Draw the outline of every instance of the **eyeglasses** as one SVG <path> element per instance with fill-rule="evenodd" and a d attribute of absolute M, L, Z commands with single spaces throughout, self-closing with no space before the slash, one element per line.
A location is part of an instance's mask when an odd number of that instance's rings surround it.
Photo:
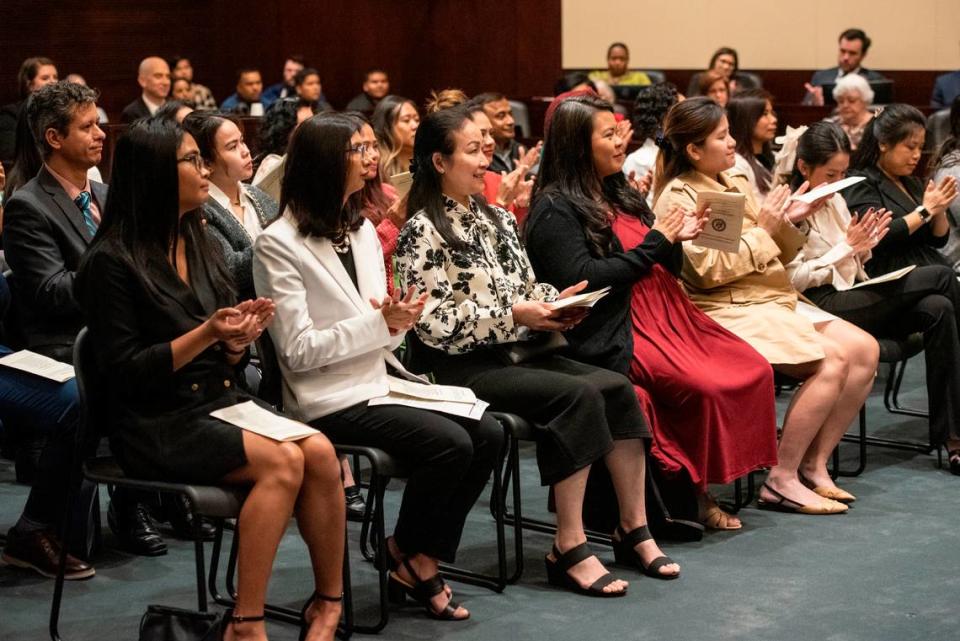
<path fill-rule="evenodd" d="M 345 150 L 346 153 L 357 154 L 364 156 L 368 154 L 372 149 L 367 145 L 363 143 L 359 143 L 361 144 L 354 145 Z"/>
<path fill-rule="evenodd" d="M 192 164 L 198 173 L 202 172 L 205 165 L 205 163 L 199 153 L 192 153 L 182 158 L 177 159 L 177 163 L 184 163 L 184 162 Z"/>

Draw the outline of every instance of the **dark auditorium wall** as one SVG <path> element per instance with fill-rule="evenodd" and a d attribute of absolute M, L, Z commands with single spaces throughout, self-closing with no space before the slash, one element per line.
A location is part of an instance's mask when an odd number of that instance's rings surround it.
<path fill-rule="evenodd" d="M 457 86 L 470 93 L 496 89 L 512 95 L 548 94 L 561 69 L 560 0 L 487 0 L 473 4 L 451 0 L 324 0 L 314 1 L 274 0 L 254 2 L 239 0 L 88 0 L 84 2 L 45 0 L 7 0 L 0 4 L 0 105 L 17 99 L 15 77 L 22 59 L 40 53 L 56 60 L 60 74 L 79 73 L 102 92 L 101 103 L 114 120 L 123 106 L 140 94 L 135 78 L 137 62 L 146 55 L 186 55 L 194 62 L 195 80 L 209 86 L 220 101 L 233 91 L 235 68 L 249 64 L 260 65 L 267 85 L 278 81 L 285 54 L 299 52 L 321 71 L 325 94 L 335 107 L 342 107 L 359 89 L 364 69 L 382 65 L 389 72 L 394 90 L 420 101 L 432 87 Z"/>

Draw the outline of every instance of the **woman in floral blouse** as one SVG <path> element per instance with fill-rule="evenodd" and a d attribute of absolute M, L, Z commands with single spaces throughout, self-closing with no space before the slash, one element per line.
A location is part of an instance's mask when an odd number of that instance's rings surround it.
<path fill-rule="evenodd" d="M 650 435 L 631 383 L 622 375 L 567 359 L 551 351 L 553 333 L 573 327 L 586 315 L 577 308 L 555 309 L 550 303 L 582 291 L 588 285 L 584 281 L 560 292 L 548 284 L 538 283 L 519 239 L 513 216 L 479 198 L 488 163 L 482 149 L 482 133 L 463 106 L 428 114 L 418 130 L 414 150 L 414 182 L 408 199 L 412 215 L 402 230 L 396 255 L 403 283 L 430 295 L 415 331 L 422 344 L 413 345 L 413 360 L 443 383 L 469 386 L 495 410 L 516 413 L 541 427 L 536 453 L 543 485 L 552 485 L 556 497 L 557 533 L 546 563 L 549 582 L 574 591 L 603 597 L 623 596 L 628 582 L 613 578 L 587 548 L 581 516 L 585 486 L 591 464 L 603 458 L 612 475 L 620 509 L 620 526 L 614 536 L 616 559 L 659 579 L 677 578 L 680 567 L 662 553 L 647 530 L 644 500 L 644 441 Z"/>

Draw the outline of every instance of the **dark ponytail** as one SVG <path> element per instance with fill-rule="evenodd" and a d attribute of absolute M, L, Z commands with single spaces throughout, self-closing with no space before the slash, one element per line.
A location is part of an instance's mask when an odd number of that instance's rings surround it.
<path fill-rule="evenodd" d="M 701 145 L 719 125 L 725 115 L 724 109 L 712 99 L 707 97 L 695 97 L 674 105 L 666 115 L 663 125 L 663 133 L 656 141 L 660 149 L 657 159 L 655 175 L 656 183 L 654 202 L 659 198 L 664 188 L 675 178 L 694 169 L 686 153 L 686 147 L 690 144 Z"/>
<path fill-rule="evenodd" d="M 798 141 L 796 157 L 790 181 L 792 190 L 799 188 L 805 180 L 799 169 L 799 161 L 803 160 L 806 165 L 812 169 L 826 164 L 836 154 L 842 152 L 849 155 L 851 151 L 851 145 L 847 134 L 836 124 L 825 121 L 820 121 L 809 126 L 806 132 L 802 134 Z"/>
<path fill-rule="evenodd" d="M 880 145 L 883 144 L 892 147 L 906 139 L 918 129 L 925 129 L 926 122 L 922 113 L 915 107 L 900 103 L 887 106 L 866 125 L 862 139 L 853 156 L 851 164 L 852 168 L 859 170 L 876 166 L 881 156 Z"/>

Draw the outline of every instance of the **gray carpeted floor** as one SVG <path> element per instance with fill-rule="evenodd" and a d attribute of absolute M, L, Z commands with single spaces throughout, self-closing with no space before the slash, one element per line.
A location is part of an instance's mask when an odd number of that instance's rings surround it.
<path fill-rule="evenodd" d="M 936 467 L 936 456 L 869 448 L 867 472 L 841 483 L 860 498 L 847 516 L 814 517 L 762 512 L 750 507 L 740 513 L 747 526 L 738 533 L 711 533 L 700 543 L 667 545 L 667 551 L 684 566 L 681 580 L 665 583 L 620 570 L 632 582 L 627 598 L 601 601 L 558 591 L 546 585 L 542 556 L 549 546 L 549 536 L 525 533 L 526 570 L 520 582 L 501 594 L 453 583 L 457 595 L 472 611 L 471 621 L 460 623 L 432 622 L 414 607 L 394 612 L 380 639 L 498 639 L 549 639 L 553 641 L 604 639 L 710 640 L 759 639 L 854 641 L 960 639 L 960 561 L 958 497 L 959 479 Z M 110 550 L 112 537 L 105 527 L 107 550 L 96 560 L 97 576 L 91 581 L 67 584 L 61 631 L 66 641 L 136 640 L 138 620 L 149 603 L 194 607 L 192 543 L 169 540 L 170 554 L 157 559 L 139 558 Z M 53 582 L 0 566 L 0 640 L 37 640 L 45 638 Z M 311 591 L 307 552 L 291 526 L 280 551 L 271 585 L 271 601 L 293 605 Z M 485 498 L 472 513 L 458 561 L 468 567 L 491 569 L 495 555 L 492 523 Z M 926 439 L 926 420 L 887 414 L 882 408 L 880 380 L 867 408 L 870 432 Z M 0 527 L 7 528 L 19 514 L 27 489 L 14 484 L 12 464 L 3 460 L 0 464 Z M 374 575 L 353 547 L 353 573 L 360 618 L 373 616 Z M 538 487 L 532 450 L 523 451 L 526 513 L 545 515 L 545 491 Z M 924 407 L 922 358 L 910 362 L 902 400 Z M 269 623 L 271 640 L 295 639 L 298 631 L 288 624 Z M 851 466 L 856 447 L 847 443 L 842 451 L 845 467 Z M 387 492 L 391 509 L 397 507 L 401 484 Z M 593 546 L 603 559 L 613 559 L 610 549 Z M 351 541 L 359 531 L 351 525 Z M 785 397 L 777 403 L 782 413 Z"/>

